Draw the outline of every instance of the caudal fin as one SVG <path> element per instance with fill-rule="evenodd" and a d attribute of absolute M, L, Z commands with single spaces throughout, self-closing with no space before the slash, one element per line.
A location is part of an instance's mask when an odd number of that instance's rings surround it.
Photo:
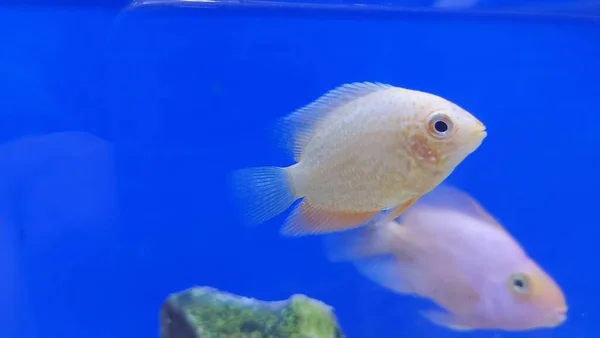
<path fill-rule="evenodd" d="M 325 235 L 323 243 L 326 257 L 333 262 L 352 261 L 389 253 L 390 252 L 389 243 L 389 236 L 385 236 L 385 229 L 383 227 L 371 226 L 363 226 L 358 228 L 352 229 L 342 232 Z"/>
<path fill-rule="evenodd" d="M 331 234 L 325 238 L 325 252 L 330 261 L 335 262 L 340 262 L 347 261 L 352 262 L 359 272 L 364 276 L 374 282 L 397 293 L 407 294 L 414 293 L 410 281 L 412 271 L 409 266 L 403 266 L 401 257 L 398 257 L 392 247 L 395 243 L 387 225 L 379 226 L 367 226 L 351 230 L 341 233 Z"/>
<path fill-rule="evenodd" d="M 234 196 L 239 202 L 239 207 L 245 222 L 250 225 L 258 225 L 278 215 L 283 212 L 293 204 L 297 198 L 294 193 L 294 190 L 288 173 L 286 168 L 276 167 L 257 167 L 238 170 L 233 172 L 231 179 Z"/>

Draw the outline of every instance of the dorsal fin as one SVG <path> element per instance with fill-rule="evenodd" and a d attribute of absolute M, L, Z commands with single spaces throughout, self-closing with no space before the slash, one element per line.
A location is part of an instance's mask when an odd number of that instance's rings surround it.
<path fill-rule="evenodd" d="M 329 91 L 311 103 L 301 108 L 282 118 L 278 121 L 277 132 L 286 149 L 292 153 L 295 160 L 299 161 L 303 152 L 305 147 L 312 138 L 314 131 L 322 121 L 338 108 L 351 101 L 378 91 L 391 88 L 393 86 L 381 83 L 361 82 L 355 82 L 342 85 Z"/>
<path fill-rule="evenodd" d="M 456 211 L 465 214 L 483 221 L 486 223 L 499 228 L 505 230 L 503 226 L 490 214 L 471 196 L 465 192 L 458 189 L 447 184 L 441 184 L 430 192 L 426 194 L 417 201 L 413 207 L 407 211 L 402 219 L 406 221 L 406 217 L 410 217 L 411 210 L 416 211 L 421 207 L 425 207 L 442 208 Z"/>

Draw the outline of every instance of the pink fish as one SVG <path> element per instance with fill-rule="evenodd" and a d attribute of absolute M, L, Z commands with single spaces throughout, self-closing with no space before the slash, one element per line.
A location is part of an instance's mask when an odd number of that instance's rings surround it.
<path fill-rule="evenodd" d="M 555 327 L 566 321 L 567 307 L 565 297 L 557 283 L 532 259 L 509 233 L 471 197 L 465 193 L 443 184 L 427 194 L 405 212 L 399 220 L 375 226 L 365 227 L 330 235 L 328 245 L 330 259 L 334 261 L 352 260 L 361 273 L 380 285 L 398 293 L 428 298 L 444 310 L 429 310 L 420 312 L 433 323 L 454 330 L 491 329 L 495 330 L 516 331 Z"/>

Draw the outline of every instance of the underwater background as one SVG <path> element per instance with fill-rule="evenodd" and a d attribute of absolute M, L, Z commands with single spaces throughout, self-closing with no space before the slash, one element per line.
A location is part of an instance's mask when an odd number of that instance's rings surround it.
<path fill-rule="evenodd" d="M 584 338 L 600 336 L 600 281 L 597 213 L 600 187 L 600 105 L 600 5 L 590 2 L 482 2 L 470 8 L 442 12 L 412 11 L 433 5 L 425 1 L 397 2 L 407 11 L 347 7 L 251 8 L 169 4 L 139 4 L 130 8 L 126 2 L 11 1 L 0 6 L 0 272 L 0 336 L 20 338 L 45 337 L 158 337 L 158 310 L 167 295 L 197 285 L 207 285 L 238 294 L 266 300 L 284 299 L 299 292 L 332 305 L 347 337 L 555 337 Z M 461 105 L 487 125 L 488 135 L 481 147 L 460 164 L 447 181 L 475 196 L 561 285 L 569 303 L 568 321 L 556 329 L 516 333 L 481 331 L 470 333 L 454 332 L 430 324 L 416 312 L 430 306 L 425 300 L 395 295 L 364 278 L 349 264 L 332 264 L 325 258 L 320 237 L 285 238 L 278 234 L 286 213 L 256 228 L 244 227 L 233 212 L 227 179 L 233 169 L 267 164 L 290 165 L 271 136 L 274 121 L 341 84 L 357 81 L 376 81 L 434 93 Z M 496 10 L 529 14 L 494 14 Z"/>

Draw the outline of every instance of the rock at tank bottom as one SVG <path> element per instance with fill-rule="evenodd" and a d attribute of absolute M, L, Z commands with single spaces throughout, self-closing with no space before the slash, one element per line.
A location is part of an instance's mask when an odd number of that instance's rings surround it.
<path fill-rule="evenodd" d="M 344 337 L 331 307 L 319 301 L 303 295 L 293 295 L 289 299 L 280 301 L 263 301 L 232 294 L 209 287 L 195 287 L 177 293 L 171 294 L 162 305 L 160 318 L 161 326 L 161 338 L 340 338 Z"/>

